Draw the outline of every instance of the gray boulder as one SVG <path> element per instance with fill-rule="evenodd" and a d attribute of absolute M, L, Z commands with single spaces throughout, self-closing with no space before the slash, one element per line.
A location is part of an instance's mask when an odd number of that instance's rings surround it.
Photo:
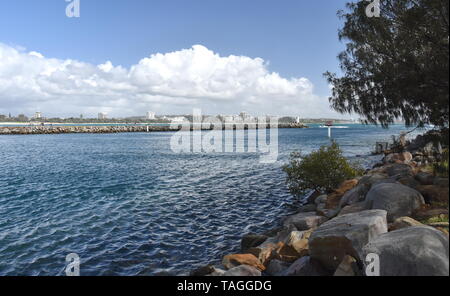
<path fill-rule="evenodd" d="M 281 276 L 290 266 L 290 264 L 276 259 L 272 259 L 274 260 L 271 260 L 267 267 L 267 268 L 265 271 L 266 274 L 270 276 Z"/>
<path fill-rule="evenodd" d="M 312 234 L 309 241 L 309 251 L 311 258 L 318 260 L 325 268 L 331 272 L 335 271 L 343 260 L 346 255 L 352 256 L 360 262 L 362 262 L 362 248 L 369 242 L 373 240 L 382 234 L 387 232 L 388 228 L 386 218 L 387 212 L 383 210 L 372 210 L 339 216 L 323 224 L 316 230 Z"/>
<path fill-rule="evenodd" d="M 368 184 L 360 184 L 355 187 L 344 194 L 344 195 L 340 201 L 339 206 L 339 208 L 342 208 L 348 205 L 351 205 L 359 202 L 364 200 L 366 195 L 368 192 L 371 186 Z"/>
<path fill-rule="evenodd" d="M 251 248 L 256 247 L 260 245 L 265 242 L 268 238 L 268 236 L 262 235 L 248 234 L 243 237 L 241 241 L 241 251 L 244 252 Z"/>
<path fill-rule="evenodd" d="M 253 267 L 246 265 L 240 265 L 229 270 L 224 273 L 223 276 L 238 277 L 258 276 L 261 276 L 261 271 Z"/>
<path fill-rule="evenodd" d="M 380 261 L 380 276 L 449 276 L 449 239 L 439 231 L 430 227 L 422 226 L 405 228 L 381 235 L 376 239 L 371 241 L 363 250 L 366 255 L 371 253 L 379 255 Z"/>
<path fill-rule="evenodd" d="M 411 166 L 406 164 L 394 164 L 386 168 L 386 171 L 387 173 L 390 177 L 395 176 L 400 178 L 403 177 L 410 176 L 414 176 L 413 171 Z"/>
<path fill-rule="evenodd" d="M 425 172 L 420 172 L 415 175 L 415 179 L 422 185 L 433 185 L 435 180 L 435 178 L 432 174 Z"/>
<path fill-rule="evenodd" d="M 386 174 L 376 172 L 376 173 L 369 175 L 363 176 L 360 180 L 358 184 L 358 186 L 363 186 L 363 185 L 367 188 L 367 192 L 372 186 L 385 182 L 390 177 Z"/>
<path fill-rule="evenodd" d="M 309 212 L 305 213 L 299 213 L 292 216 L 287 217 L 283 224 L 286 228 L 290 225 L 294 225 L 297 229 L 298 230 L 302 231 L 303 230 L 307 230 L 312 228 L 317 227 L 327 220 L 326 218 L 322 216 L 318 216 L 315 212 Z"/>
<path fill-rule="evenodd" d="M 366 210 L 366 204 L 363 200 L 363 202 L 361 202 L 349 205 L 344 207 L 340 212 L 338 216 L 340 216 L 348 214 L 360 212 Z"/>
<path fill-rule="evenodd" d="M 401 184 L 389 183 L 385 183 L 374 186 L 366 196 L 366 209 L 377 209 L 386 210 L 388 214 L 387 213 L 388 222 L 393 222 L 398 218 L 405 216 L 410 216 L 413 212 L 421 207 L 425 202 L 423 196 L 417 191 Z"/>
<path fill-rule="evenodd" d="M 308 256 L 306 256 L 301 258 L 296 261 L 285 271 L 280 275 L 285 276 L 327 276 L 331 275 L 327 270 L 323 268 L 321 264 L 317 261 Z"/>

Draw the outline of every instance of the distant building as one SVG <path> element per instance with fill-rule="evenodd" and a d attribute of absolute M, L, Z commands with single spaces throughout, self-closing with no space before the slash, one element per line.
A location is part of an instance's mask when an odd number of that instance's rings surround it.
<path fill-rule="evenodd" d="M 149 120 L 155 120 L 156 118 L 156 114 L 157 113 L 153 112 L 150 111 L 146 113 L 146 119 Z"/>
<path fill-rule="evenodd" d="M 296 117 L 295 122 L 296 124 L 300 124 L 301 122 L 301 118 L 300 117 Z"/>
<path fill-rule="evenodd" d="M 22 122 L 28 121 L 28 117 L 23 114 L 19 114 L 18 116 L 18 120 Z"/>
<path fill-rule="evenodd" d="M 6 115 L 0 115 L 0 120 L 4 120 L 8 117 Z"/>
<path fill-rule="evenodd" d="M 100 112 L 99 114 L 98 112 L 98 118 L 99 120 L 103 120 L 107 119 L 107 113 Z"/>
<path fill-rule="evenodd" d="M 242 112 L 241 112 L 239 116 L 245 121 L 245 120 L 249 120 L 253 118 L 246 112 L 244 111 Z"/>
<path fill-rule="evenodd" d="M 35 112 L 34 118 L 37 119 L 42 119 L 42 113 L 40 112 Z"/>
<path fill-rule="evenodd" d="M 180 122 L 180 123 L 185 121 L 188 120 L 184 117 L 172 117 L 174 118 L 170 118 L 170 119 L 172 123 L 176 123 Z"/>

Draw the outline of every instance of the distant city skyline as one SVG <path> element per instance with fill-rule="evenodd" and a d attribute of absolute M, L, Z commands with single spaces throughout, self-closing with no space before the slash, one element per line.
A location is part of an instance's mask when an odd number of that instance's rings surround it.
<path fill-rule="evenodd" d="M 257 4 L 233 0 L 224 3 L 202 0 L 189 3 L 180 0 L 160 1 L 135 0 L 131 2 L 98 0 L 94 1 L 81 1 L 81 18 L 68 18 L 65 13 L 66 2 L 62 0 L 18 0 L 0 3 L 0 113 L 31 114 L 41 109 L 49 117 L 78 117 L 80 113 L 90 117 L 97 117 L 98 113 L 106 113 L 111 117 L 128 117 L 151 110 L 160 114 L 186 114 L 198 107 L 208 114 L 238 114 L 242 109 L 257 115 L 267 114 L 312 117 L 352 117 L 336 114 L 329 106 L 330 89 L 322 74 L 327 70 L 340 72 L 336 55 L 344 48 L 337 35 L 341 22 L 336 15 L 337 11 L 345 8 L 345 0 L 334 1 L 284 0 L 283 6 L 273 1 L 260 0 Z M 122 22 L 131 17 L 132 21 Z"/>

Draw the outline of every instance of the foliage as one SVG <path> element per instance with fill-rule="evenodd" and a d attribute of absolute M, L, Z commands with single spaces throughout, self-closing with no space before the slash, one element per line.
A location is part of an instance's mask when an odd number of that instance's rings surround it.
<path fill-rule="evenodd" d="M 438 215 L 440 216 L 435 216 L 425 220 L 419 221 L 423 224 L 441 223 L 447 223 L 449 222 L 449 218 L 448 215 Z"/>
<path fill-rule="evenodd" d="M 366 16 L 367 1 L 356 1 L 347 4 L 347 10 L 339 13 L 345 24 L 339 32 L 339 38 L 346 43 L 346 50 L 339 55 L 343 78 L 329 72 L 324 74 L 333 86 L 332 96 L 330 102 L 333 108 L 342 113 L 356 113 L 364 117 L 366 123 L 381 123 L 385 128 L 397 119 L 404 119 L 407 126 L 416 125 L 433 124 L 440 127 L 448 127 L 449 115 L 449 83 L 448 79 L 449 63 L 449 0 L 382 0 L 380 4 L 381 12 L 380 17 L 371 17 Z"/>
<path fill-rule="evenodd" d="M 323 146 L 318 150 L 313 152 L 308 155 L 304 156 L 300 152 L 295 152 L 291 154 L 289 165 L 284 166 L 283 170 L 287 173 L 287 178 L 286 182 L 292 194 L 296 196 L 302 196 L 309 190 L 316 190 L 322 192 L 329 192 L 336 188 L 344 181 L 355 177 L 363 173 L 363 169 L 357 165 L 349 162 L 343 155 L 342 151 L 337 143 L 333 142 L 330 146 Z"/>

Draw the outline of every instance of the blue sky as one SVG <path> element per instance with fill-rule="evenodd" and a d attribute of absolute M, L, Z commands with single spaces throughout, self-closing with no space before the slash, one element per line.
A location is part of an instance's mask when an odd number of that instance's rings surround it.
<path fill-rule="evenodd" d="M 245 56 L 251 58 L 261 58 L 265 61 L 268 71 L 278 73 L 285 79 L 305 77 L 314 85 L 314 94 L 325 98 L 329 93 L 329 89 L 322 75 L 327 70 L 338 71 L 337 55 L 343 48 L 336 35 L 341 23 L 336 14 L 339 9 L 343 9 L 346 1 L 340 0 L 229 0 L 225 1 L 207 0 L 81 0 L 81 18 L 66 18 L 65 9 L 67 3 L 63 0 L 0 0 L 0 42 L 7 46 L 39 52 L 47 58 L 72 59 L 96 65 L 111 61 L 114 66 L 120 65 L 127 68 L 138 63 L 142 59 L 156 53 L 168 53 L 190 48 L 198 43 L 224 58 L 230 55 Z"/>

